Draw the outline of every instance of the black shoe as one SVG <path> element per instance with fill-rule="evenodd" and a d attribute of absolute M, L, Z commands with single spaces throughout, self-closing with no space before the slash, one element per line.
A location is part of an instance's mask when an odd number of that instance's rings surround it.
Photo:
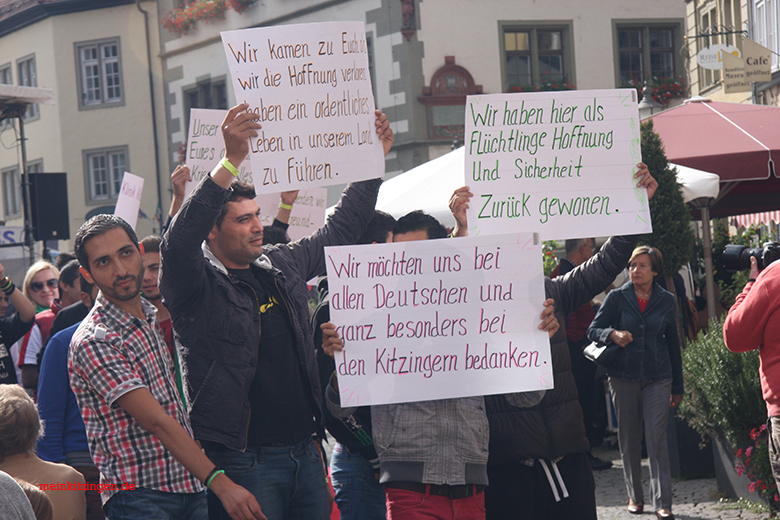
<path fill-rule="evenodd" d="M 614 464 L 610 461 L 605 461 L 595 456 L 591 456 L 590 459 L 592 469 L 597 471 L 611 468 Z"/>

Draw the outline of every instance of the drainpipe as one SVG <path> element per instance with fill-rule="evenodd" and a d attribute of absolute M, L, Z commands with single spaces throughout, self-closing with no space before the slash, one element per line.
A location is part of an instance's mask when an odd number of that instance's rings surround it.
<path fill-rule="evenodd" d="M 141 0 L 136 0 L 136 5 L 138 9 L 144 16 L 145 35 L 146 39 L 147 61 L 150 95 L 152 123 L 153 133 L 156 187 L 159 211 L 162 219 L 163 210 L 162 203 L 162 193 L 160 173 L 159 151 L 158 134 L 156 118 L 156 109 L 153 74 L 151 60 L 150 32 L 149 31 L 149 19 L 148 12 L 142 9 L 140 5 Z M 162 231 L 160 222 L 160 232 Z"/>

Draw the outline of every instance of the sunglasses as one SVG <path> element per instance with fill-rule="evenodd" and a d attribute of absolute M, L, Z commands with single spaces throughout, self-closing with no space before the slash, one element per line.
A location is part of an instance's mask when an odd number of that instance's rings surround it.
<path fill-rule="evenodd" d="M 49 289 L 54 289 L 58 287 L 58 279 L 52 278 L 45 282 L 35 281 L 30 284 L 30 289 L 36 293 L 41 291 L 44 287 L 45 284 Z"/>

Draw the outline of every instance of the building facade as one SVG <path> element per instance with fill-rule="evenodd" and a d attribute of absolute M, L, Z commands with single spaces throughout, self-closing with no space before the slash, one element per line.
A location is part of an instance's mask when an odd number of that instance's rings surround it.
<path fill-rule="evenodd" d="M 46 2 L 18 1 L 0 3 L 0 83 L 49 88 L 53 90 L 55 105 L 31 105 L 24 119 L 28 172 L 67 172 L 68 217 L 71 240 L 48 245 L 63 250 L 71 249 L 73 236 L 80 225 L 93 214 L 104 212 L 112 213 L 125 171 L 143 177 L 145 182 L 137 230 L 140 237 L 161 229 L 154 216 L 161 198 L 166 208 L 170 197 L 162 186 L 158 189 L 158 165 L 161 154 L 154 134 L 155 122 L 162 136 L 165 128 L 160 61 L 156 59 L 159 35 L 156 3 L 122 0 L 61 0 Z M 0 122 L 0 172 L 2 176 L 2 219 L 9 225 L 23 225 L 23 206 L 21 183 L 22 162 L 18 138 L 18 121 Z"/>
<path fill-rule="evenodd" d="M 173 168 L 185 143 L 190 108 L 227 108 L 235 103 L 219 31 L 284 24 L 352 20 L 365 22 L 370 54 L 371 74 L 376 106 L 387 114 L 395 132 L 395 145 L 386 162 L 387 178 L 442 155 L 462 143 L 465 99 L 467 94 L 508 92 L 512 89 L 527 90 L 545 84 L 582 89 L 614 88 L 661 77 L 685 77 L 686 64 L 679 54 L 685 35 L 685 5 L 677 0 L 660 0 L 640 3 L 605 0 L 595 10 L 590 3 L 573 0 L 560 0 L 555 2 L 519 1 L 470 2 L 463 0 L 343 0 L 296 2 L 269 0 L 233 2 L 247 6 L 240 14 L 228 8 L 223 20 L 197 21 L 185 35 L 160 27 L 168 124 L 168 166 Z M 159 0 L 161 20 L 174 10 L 205 1 Z M 333 203 L 340 190 L 332 188 L 328 202 Z"/>
<path fill-rule="evenodd" d="M 690 80 L 691 94 L 703 96 L 716 101 L 762 104 L 780 106 L 780 0 L 686 0 L 687 45 L 686 49 Z M 757 82 L 753 84 L 753 91 L 725 94 L 723 87 L 723 78 L 722 71 L 706 69 L 698 65 L 696 58 L 698 52 L 712 44 L 726 44 L 735 46 L 742 52 L 742 39 L 743 35 L 772 51 L 772 80 L 768 82 Z"/>

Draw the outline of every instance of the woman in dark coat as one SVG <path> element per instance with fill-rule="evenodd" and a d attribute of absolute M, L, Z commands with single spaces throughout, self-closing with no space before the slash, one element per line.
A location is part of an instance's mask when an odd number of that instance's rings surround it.
<path fill-rule="evenodd" d="M 663 271 L 661 252 L 654 248 L 642 246 L 634 250 L 628 265 L 630 281 L 608 295 L 588 330 L 590 340 L 618 344 L 622 349 L 615 364 L 608 369 L 610 388 L 618 419 L 618 438 L 624 469 L 624 479 L 628 494 L 628 512 L 636 514 L 644 511 L 644 497 L 641 479 L 641 448 L 643 425 L 650 465 L 650 481 L 652 505 L 659 519 L 673 519 L 671 477 L 666 430 L 670 406 L 675 407 L 682 401 L 683 387 L 681 354 L 676 322 L 676 308 L 674 296 L 654 282 L 654 277 Z"/>

